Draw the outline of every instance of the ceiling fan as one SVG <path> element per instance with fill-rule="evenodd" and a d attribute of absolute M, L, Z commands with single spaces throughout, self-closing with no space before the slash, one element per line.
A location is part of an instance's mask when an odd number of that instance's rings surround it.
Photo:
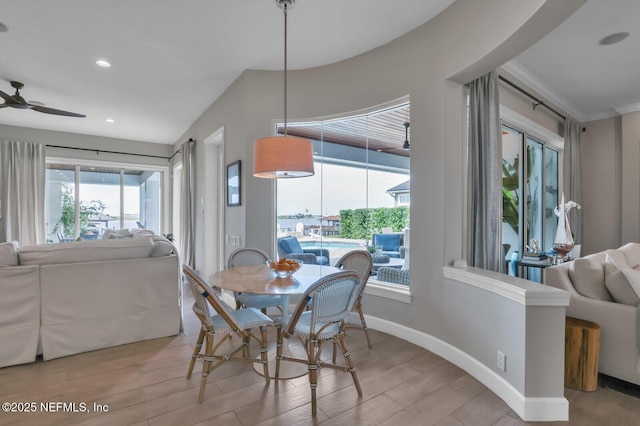
<path fill-rule="evenodd" d="M 2 104 L 0 104 L 0 108 L 10 107 L 18 109 L 31 109 L 40 112 L 49 114 L 73 117 L 86 117 L 86 115 L 60 110 L 47 107 L 40 105 L 29 103 L 21 96 L 19 92 L 24 86 L 21 82 L 11 81 L 10 85 L 17 90 L 13 96 L 7 94 L 0 90 L 0 96 L 6 101 Z"/>

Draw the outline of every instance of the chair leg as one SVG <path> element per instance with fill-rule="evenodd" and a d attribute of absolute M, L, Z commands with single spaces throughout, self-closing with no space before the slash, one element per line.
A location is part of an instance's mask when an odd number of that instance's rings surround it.
<path fill-rule="evenodd" d="M 283 337 L 282 333 L 282 329 L 279 325 L 277 328 L 277 338 L 276 361 L 276 369 L 274 378 L 277 380 L 279 379 L 280 367 L 281 360 L 282 354 Z"/>
<path fill-rule="evenodd" d="M 260 329 L 261 335 L 260 358 L 263 365 L 264 373 L 265 380 L 267 384 L 270 382 L 268 362 L 267 351 L 267 330 L 266 326 L 261 326 Z"/>
<path fill-rule="evenodd" d="M 348 369 L 347 371 L 351 373 L 355 386 L 359 395 L 362 395 L 362 390 L 356 373 L 356 369 L 353 364 L 349 353 L 346 344 L 344 330 L 342 330 L 338 336 L 334 337 L 334 341 L 338 338 L 338 343 L 342 349 L 344 358 L 347 365 Z"/>
<path fill-rule="evenodd" d="M 201 383 L 200 388 L 198 402 L 202 402 L 206 385 L 207 377 L 210 373 L 213 361 L 213 342 L 214 338 L 213 331 L 206 333 L 206 346 L 203 366 Z"/>
<path fill-rule="evenodd" d="M 311 392 L 311 396 L 312 416 L 316 417 L 317 413 L 316 392 L 317 385 L 318 363 L 316 349 L 317 344 L 317 340 L 313 337 L 308 340 L 307 344 L 308 366 L 309 380 Z"/>
<path fill-rule="evenodd" d="M 242 352 L 242 356 L 245 358 L 249 358 L 250 356 L 250 337 L 248 336 L 244 336 L 243 339 Z"/>
<path fill-rule="evenodd" d="M 191 378 L 192 373 L 195 363 L 199 356 L 201 350 L 205 335 L 205 330 L 201 327 L 197 340 L 192 357 L 188 370 L 187 375 L 187 379 Z"/>
<path fill-rule="evenodd" d="M 354 306 L 357 311 L 359 314 L 361 322 L 361 327 L 362 331 L 364 331 L 368 345 L 369 348 L 372 348 L 372 346 L 365 319 L 363 310 L 362 305 L 360 301 L 358 301 Z"/>

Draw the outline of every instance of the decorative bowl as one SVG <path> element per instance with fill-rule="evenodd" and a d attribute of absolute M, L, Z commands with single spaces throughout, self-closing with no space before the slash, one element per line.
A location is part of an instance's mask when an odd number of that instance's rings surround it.
<path fill-rule="evenodd" d="M 266 263 L 269 268 L 279 277 L 290 277 L 297 271 L 301 268 L 303 262 L 299 260 L 295 260 L 291 259 L 282 258 L 278 260 L 268 260 Z"/>

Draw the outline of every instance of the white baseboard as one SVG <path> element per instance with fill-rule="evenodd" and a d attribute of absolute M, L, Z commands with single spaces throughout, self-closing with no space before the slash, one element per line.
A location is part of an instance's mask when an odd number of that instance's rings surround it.
<path fill-rule="evenodd" d="M 541 397 L 527 398 L 507 381 L 489 368 L 466 353 L 446 342 L 420 331 L 382 319 L 366 315 L 368 328 L 380 331 L 403 339 L 430 351 L 444 358 L 461 368 L 482 383 L 499 397 L 515 412 L 525 421 L 568 421 L 569 404 L 565 397 Z M 359 317 L 353 312 L 348 320 L 355 324 L 359 324 Z"/>

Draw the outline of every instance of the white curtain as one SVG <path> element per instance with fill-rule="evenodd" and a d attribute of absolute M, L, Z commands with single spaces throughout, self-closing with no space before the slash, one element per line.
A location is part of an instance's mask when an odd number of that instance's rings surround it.
<path fill-rule="evenodd" d="M 565 121 L 564 150 L 563 173 L 563 187 L 566 201 L 572 200 L 579 204 L 582 204 L 581 173 L 580 158 L 580 137 L 583 125 L 568 117 Z M 569 223 L 571 224 L 571 229 L 574 234 L 574 241 L 578 243 L 582 242 L 582 225 L 580 209 L 571 209 L 568 214 Z"/>
<path fill-rule="evenodd" d="M 182 263 L 188 265 L 195 270 L 195 199 L 194 188 L 195 181 L 194 166 L 194 156 L 195 144 L 191 139 L 183 144 L 181 148 L 182 160 L 182 169 L 181 202 L 180 214 L 181 222 L 181 249 Z"/>
<path fill-rule="evenodd" d="M 501 131 L 499 109 L 498 73 L 493 71 L 470 83 L 469 152 L 468 210 L 469 233 L 467 252 L 467 262 L 471 266 L 494 271 L 500 271 L 502 261 L 501 228 L 502 221 L 501 212 L 502 195 L 501 174 Z"/>
<path fill-rule="evenodd" d="M 17 241 L 22 245 L 44 243 L 45 239 L 45 157 L 43 145 L 16 141 L 6 141 L 1 141 L 0 152 L 0 241 Z"/>

